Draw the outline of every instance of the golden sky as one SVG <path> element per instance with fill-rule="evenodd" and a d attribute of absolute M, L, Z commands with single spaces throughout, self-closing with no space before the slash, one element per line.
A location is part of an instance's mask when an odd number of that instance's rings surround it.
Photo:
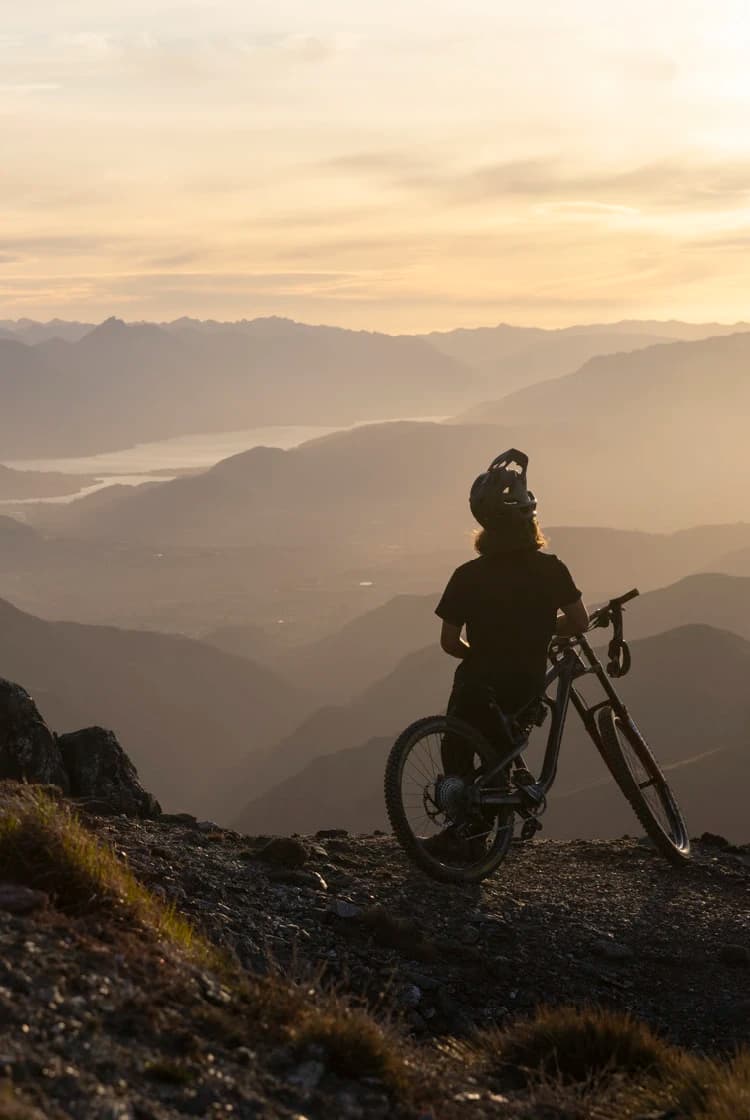
<path fill-rule="evenodd" d="M 372 329 L 414 331 L 503 322 L 549 326 L 641 316 L 733 320 L 750 316 L 750 3 L 746 0 L 480 0 L 65 0 L 0 1 L 0 317 L 164 319 L 185 314 L 222 319 L 271 314 Z"/>

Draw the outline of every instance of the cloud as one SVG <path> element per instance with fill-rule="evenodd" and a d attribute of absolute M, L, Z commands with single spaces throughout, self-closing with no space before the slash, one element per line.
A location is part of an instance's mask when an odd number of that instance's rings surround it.
<path fill-rule="evenodd" d="M 726 251 L 741 251 L 746 252 L 750 247 L 750 229 L 738 229 L 717 236 L 691 240 L 688 244 L 691 248 Z"/>
<path fill-rule="evenodd" d="M 11 237 L 0 237 L 0 251 L 11 250 L 20 255 L 32 254 L 73 256 L 100 253 L 110 249 L 118 243 L 127 245 L 129 240 L 107 235 L 106 237 L 86 234 L 73 234 L 71 235 L 19 235 Z"/>
<path fill-rule="evenodd" d="M 320 164 L 321 169 L 336 172 L 349 172 L 366 176 L 377 175 L 391 176 L 395 173 L 401 175 L 410 169 L 416 172 L 436 168 L 436 160 L 422 152 L 416 155 L 413 150 L 400 149 L 380 150 L 353 152 L 331 158 Z"/>
<path fill-rule="evenodd" d="M 542 203 L 535 207 L 535 212 L 545 216 L 556 216 L 564 219 L 569 218 L 573 220 L 589 220 L 593 218 L 630 217 L 640 214 L 639 208 L 617 204 L 582 200 Z"/>
<path fill-rule="evenodd" d="M 451 204 L 476 204 L 511 198 L 529 200 L 547 199 L 559 206 L 568 203 L 592 207 L 606 205 L 624 210 L 645 207 L 664 209 L 711 209 L 743 204 L 750 196 L 750 159 L 709 163 L 689 158 L 648 163 L 620 170 L 573 170 L 551 157 L 504 162 L 480 167 L 461 174 L 437 174 L 406 177 L 401 180 L 402 187 L 430 193 Z"/>

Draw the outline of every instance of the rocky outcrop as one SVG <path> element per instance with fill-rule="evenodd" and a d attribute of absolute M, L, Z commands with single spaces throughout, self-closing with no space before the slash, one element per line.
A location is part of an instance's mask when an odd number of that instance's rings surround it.
<path fill-rule="evenodd" d="M 87 808 L 96 812 L 119 812 L 129 816 L 148 817 L 158 816 L 161 810 L 155 798 L 142 787 L 135 767 L 123 749 L 112 731 L 96 726 L 59 736 L 57 742 L 70 783 L 70 795 L 85 802 Z"/>
<path fill-rule="evenodd" d="M 84 806 L 99 813 L 123 813 L 130 816 L 155 817 L 162 811 L 155 798 L 143 789 L 134 766 L 112 732 L 97 726 L 57 737 L 48 727 L 28 692 L 16 683 L 0 678 L 0 780 L 11 779 L 58 787 L 66 794 L 81 801 Z"/>
<path fill-rule="evenodd" d="M 30 695 L 19 685 L 4 679 L 0 678 L 0 779 L 26 780 L 30 782 L 58 786 L 67 794 L 70 790 L 70 783 L 54 735 L 47 726 Z"/>

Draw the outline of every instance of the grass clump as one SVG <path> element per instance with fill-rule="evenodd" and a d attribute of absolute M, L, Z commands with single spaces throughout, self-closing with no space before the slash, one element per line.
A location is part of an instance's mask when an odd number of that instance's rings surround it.
<path fill-rule="evenodd" d="M 42 788 L 13 782 L 0 783 L 0 878 L 47 892 L 57 909 L 72 916 L 96 915 L 138 924 L 180 949 L 195 962 L 207 966 L 219 964 L 219 954 L 194 931 L 193 927 L 170 906 L 164 904 L 139 883 L 125 863 L 83 826 L 66 803 Z"/>
<path fill-rule="evenodd" d="M 489 1080 L 526 1090 L 530 1104 L 557 1108 L 559 1113 L 573 1120 L 641 1120 L 645 1117 L 668 1116 L 680 1120 L 750 1120 L 750 1051 L 742 1051 L 726 1061 L 690 1054 L 664 1042 L 649 1027 L 620 1012 L 605 1009 L 560 1007 L 541 1009 L 534 1018 L 506 1029 L 479 1032 L 471 1041 L 455 1044 L 449 1052 Z"/>
<path fill-rule="evenodd" d="M 372 1077 L 379 1078 L 392 1092 L 401 1093 L 407 1088 L 408 1069 L 403 1056 L 403 1042 L 390 1027 L 379 1023 L 364 1010 L 347 1006 L 344 1001 L 330 995 L 319 1005 L 309 1005 L 301 1009 L 297 1021 L 292 1027 L 291 1036 L 301 1051 L 311 1046 L 320 1047 L 325 1054 L 328 1067 L 339 1076 L 351 1078 Z"/>
<path fill-rule="evenodd" d="M 746 1120 L 750 1115 L 750 1051 L 744 1049 L 727 1062 L 710 1059 L 687 1059 L 682 1077 L 676 1082 L 673 1103 L 681 1115 L 692 1120 Z"/>
<path fill-rule="evenodd" d="M 323 987 L 320 977 L 297 982 L 276 974 L 265 977 L 246 979 L 236 990 L 237 1001 L 234 1008 L 209 1013 L 206 1023 L 215 1035 L 231 1046 L 271 1040 L 290 1045 L 302 1061 L 311 1051 L 320 1052 L 328 1069 L 340 1076 L 353 1079 L 372 1077 L 380 1079 L 387 1088 L 399 1096 L 406 1092 L 409 1080 L 404 1041 L 390 1023 L 380 1021 L 363 1008 L 353 1007 L 344 997 Z"/>
<path fill-rule="evenodd" d="M 491 1030 L 477 1035 L 472 1046 L 487 1060 L 496 1065 L 511 1079 L 523 1084 L 534 1080 L 554 1078 L 565 1084 L 583 1083 L 619 1075 L 636 1076 L 667 1076 L 673 1072 L 679 1060 L 679 1053 L 659 1038 L 645 1025 L 624 1014 L 606 1009 L 558 1007 L 541 1009 L 533 1019 L 521 1022 L 506 1031 Z"/>
<path fill-rule="evenodd" d="M 558 1076 L 563 1082 L 574 1083 L 611 1074 L 644 1075 L 668 1074 L 675 1066 L 676 1052 L 653 1033 L 649 1027 L 625 1014 L 605 1009 L 584 1009 L 561 1007 L 540 1009 L 534 1020 L 520 1023 L 504 1035 L 500 1052 L 501 1061 L 521 1070 L 539 1072 L 547 1076 Z"/>

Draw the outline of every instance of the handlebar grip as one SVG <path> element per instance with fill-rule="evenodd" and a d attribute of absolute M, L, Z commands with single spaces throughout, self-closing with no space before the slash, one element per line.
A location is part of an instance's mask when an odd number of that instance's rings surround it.
<path fill-rule="evenodd" d="M 628 592 L 614 599 L 610 600 L 610 606 L 621 606 L 639 596 L 640 592 L 636 587 Z"/>

